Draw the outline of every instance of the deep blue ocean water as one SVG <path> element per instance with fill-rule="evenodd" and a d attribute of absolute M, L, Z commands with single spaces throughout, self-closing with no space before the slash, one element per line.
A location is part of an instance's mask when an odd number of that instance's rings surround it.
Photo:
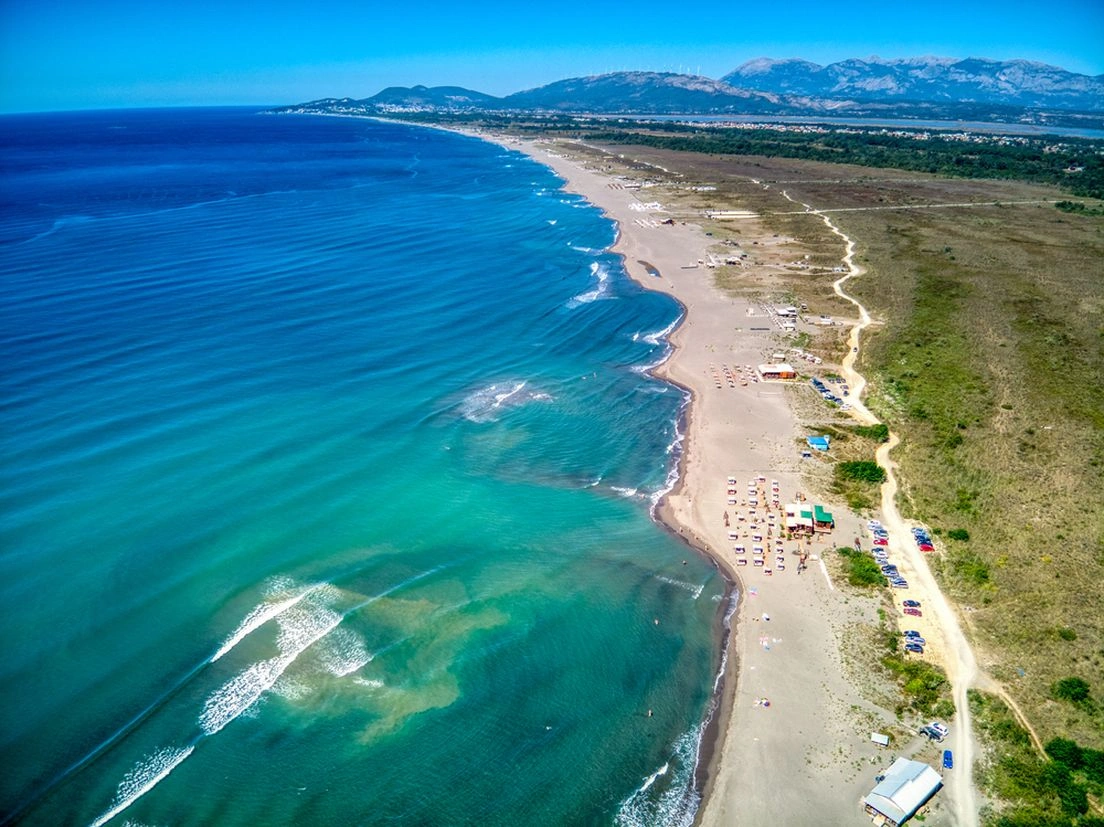
<path fill-rule="evenodd" d="M 649 505 L 671 480 L 682 394 L 648 375 L 680 310 L 670 299 L 634 286 L 609 252 L 615 227 L 544 168 L 498 146 L 443 132 L 360 120 L 264 116 L 245 110 L 200 109 L 0 117 L 0 616 L 6 648 L 0 666 L 0 814 L 27 824 L 686 824 L 694 813 L 692 771 L 719 664 L 718 623 L 726 604 L 723 578 L 650 520 Z"/>

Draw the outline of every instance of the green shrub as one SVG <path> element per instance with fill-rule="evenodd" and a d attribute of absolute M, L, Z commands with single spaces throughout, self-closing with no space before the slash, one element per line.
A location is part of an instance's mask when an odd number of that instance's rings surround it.
<path fill-rule="evenodd" d="M 947 563 L 950 570 L 954 575 L 969 584 L 976 586 L 982 586 L 989 582 L 990 576 L 989 565 L 975 552 L 963 549 L 947 554 Z"/>
<path fill-rule="evenodd" d="M 1073 703 L 1080 703 L 1086 701 L 1090 695 L 1090 687 L 1087 681 L 1078 677 L 1070 677 L 1059 680 L 1053 687 L 1052 692 L 1055 698 L 1069 701 Z"/>
<path fill-rule="evenodd" d="M 886 480 L 886 471 L 872 461 L 845 461 L 837 464 L 835 468 L 836 475 L 844 480 L 867 482 L 880 484 Z"/>
<path fill-rule="evenodd" d="M 874 440 L 878 442 L 887 442 L 889 438 L 889 430 L 887 425 L 880 423 L 875 425 L 863 426 L 855 426 L 853 429 L 855 434 L 862 437 Z"/>
<path fill-rule="evenodd" d="M 849 547 L 843 547 L 838 550 L 844 561 L 844 569 L 848 582 L 854 586 L 863 587 L 884 586 L 887 582 L 876 561 L 870 556 Z"/>
<path fill-rule="evenodd" d="M 1046 744 L 1045 749 L 1046 753 L 1054 760 L 1065 764 L 1072 769 L 1079 769 L 1082 764 L 1082 748 L 1070 739 L 1056 738 Z"/>
<path fill-rule="evenodd" d="M 968 530 L 961 528 L 956 528 L 948 531 L 946 536 L 950 539 L 965 542 L 969 540 L 970 536 Z"/>
<path fill-rule="evenodd" d="M 940 668 L 925 661 L 908 659 L 896 654 L 885 657 L 882 662 L 887 669 L 894 674 L 911 708 L 925 715 L 931 715 L 943 699 L 942 697 L 947 687 L 946 675 Z"/>

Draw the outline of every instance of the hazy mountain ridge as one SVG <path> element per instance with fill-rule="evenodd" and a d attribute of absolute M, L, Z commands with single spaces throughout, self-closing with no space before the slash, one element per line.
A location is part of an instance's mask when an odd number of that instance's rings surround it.
<path fill-rule="evenodd" d="M 1030 107 L 1053 107 L 1086 111 L 1104 111 L 1104 76 L 1094 77 L 1075 73 L 1047 64 L 1023 60 L 998 61 L 981 58 L 918 57 L 889 60 L 874 57 L 867 59 L 850 59 L 823 66 L 799 59 L 779 60 L 764 58 L 749 61 L 721 79 L 729 84 L 784 95 L 802 95 L 817 98 L 848 98 L 864 102 L 912 101 L 972 103 Z"/>
<path fill-rule="evenodd" d="M 543 109 L 565 111 L 600 111 L 608 113 L 637 113 L 693 114 L 733 112 L 737 111 L 759 113 L 786 111 L 787 107 L 776 94 L 736 88 L 724 82 L 700 76 L 653 72 L 619 72 L 602 75 L 568 79 L 510 95 L 501 100 L 502 107 L 510 109 Z"/>
<path fill-rule="evenodd" d="M 390 87 L 367 99 L 333 98 L 272 110 L 289 112 L 370 113 L 433 111 L 533 111 L 602 114 L 713 114 L 834 115 L 1051 122 L 1060 117 L 1083 117 L 1095 124 L 1098 118 L 1086 113 L 1104 113 L 1104 76 L 1089 77 L 1044 64 L 1022 60 L 1000 61 L 977 58 L 916 57 L 901 59 L 851 59 L 823 66 L 801 59 L 775 60 L 766 57 L 750 61 L 720 79 L 664 72 L 630 71 L 567 79 L 500 97 L 456 86 Z"/>

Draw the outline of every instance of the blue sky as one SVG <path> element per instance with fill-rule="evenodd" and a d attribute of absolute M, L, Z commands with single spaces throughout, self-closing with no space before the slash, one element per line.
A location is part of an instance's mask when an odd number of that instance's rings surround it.
<path fill-rule="evenodd" d="M 688 3 L 676 0 L 624 2 L 419 2 L 415 0 L 314 2 L 217 0 L 213 2 L 169 0 L 0 0 L 0 112 L 167 105 L 279 104 L 331 96 L 366 97 L 389 85 L 460 85 L 495 94 L 506 94 L 568 77 L 625 69 L 684 71 L 718 77 L 753 57 L 801 57 L 822 63 L 853 57 L 904 57 L 920 55 L 1033 59 L 1091 75 L 1104 74 L 1104 0 L 1053 0 L 1046 2 L 971 0 L 897 3 L 887 0 L 838 3 L 819 1 Z"/>

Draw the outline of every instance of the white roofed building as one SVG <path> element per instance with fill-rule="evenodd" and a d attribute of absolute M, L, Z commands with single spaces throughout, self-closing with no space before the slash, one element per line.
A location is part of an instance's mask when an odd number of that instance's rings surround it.
<path fill-rule="evenodd" d="M 892 827 L 902 824 L 914 815 L 942 786 L 942 779 L 934 769 L 926 764 L 901 757 L 897 759 L 886 773 L 883 779 L 863 800 L 867 814 L 884 819 L 883 823 Z"/>

